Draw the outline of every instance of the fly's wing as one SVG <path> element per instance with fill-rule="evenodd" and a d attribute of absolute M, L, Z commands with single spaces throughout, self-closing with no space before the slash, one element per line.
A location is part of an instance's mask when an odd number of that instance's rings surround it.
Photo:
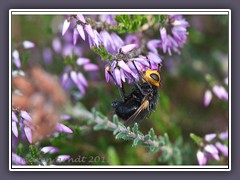
<path fill-rule="evenodd" d="M 124 123 L 125 126 L 128 126 L 134 122 L 137 122 L 138 123 L 145 118 L 149 111 L 149 102 L 146 98 L 141 105 L 132 116 L 127 119 Z"/>

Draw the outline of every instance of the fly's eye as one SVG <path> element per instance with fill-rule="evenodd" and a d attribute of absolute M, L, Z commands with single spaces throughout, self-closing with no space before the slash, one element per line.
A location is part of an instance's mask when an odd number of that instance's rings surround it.
<path fill-rule="evenodd" d="M 153 73 L 149 75 L 151 76 L 150 77 L 156 81 L 159 82 L 160 81 L 159 76 Z"/>

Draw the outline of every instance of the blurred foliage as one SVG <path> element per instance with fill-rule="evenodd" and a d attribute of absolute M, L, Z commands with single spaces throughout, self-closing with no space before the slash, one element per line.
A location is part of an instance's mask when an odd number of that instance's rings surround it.
<path fill-rule="evenodd" d="M 141 146 L 132 147 L 132 142 L 115 138 L 110 131 L 95 131 L 89 127 L 87 123 L 80 120 L 73 119 L 63 122 L 75 132 L 71 135 L 60 133 L 58 137 L 54 137 L 44 141 L 35 146 L 29 146 L 29 151 L 28 158 L 41 156 L 35 148 L 51 145 L 57 147 L 61 150 L 56 154 L 48 156 L 55 157 L 59 154 L 69 154 L 72 158 L 89 157 L 97 158 L 92 162 L 79 162 L 75 164 L 88 164 L 125 165 L 142 165 L 146 164 L 150 165 L 163 164 L 181 164 L 186 165 L 197 164 L 196 157 L 197 147 L 188 135 L 192 133 L 202 136 L 208 133 L 225 131 L 228 126 L 228 103 L 220 100 L 214 97 L 209 107 L 203 107 L 203 96 L 206 89 L 211 88 L 205 76 L 209 74 L 214 77 L 214 81 L 223 84 L 223 79 L 228 76 L 228 16 L 222 15 L 207 15 L 203 16 L 191 15 L 185 16 L 190 23 L 188 41 L 181 51 L 181 55 L 165 56 L 161 74 L 162 80 L 160 90 L 159 101 L 155 112 L 147 119 L 142 122 L 139 127 L 144 134 L 147 134 L 152 127 L 156 134 L 164 137 L 167 132 L 169 140 L 174 144 L 173 152 L 174 156 L 168 157 L 158 153 L 152 154 L 145 147 Z M 12 45 L 25 40 L 31 40 L 36 44 L 36 48 L 29 54 L 23 55 L 30 57 L 30 61 L 41 64 L 46 70 L 54 74 L 60 75 L 63 70 L 64 64 L 64 59 L 58 54 L 53 55 L 54 60 L 52 64 L 48 64 L 44 63 L 42 53 L 44 47 L 51 47 L 53 38 L 57 36 L 61 39 L 60 30 L 64 17 L 60 16 L 35 15 L 21 16 L 14 15 L 12 18 Z M 100 69 L 99 73 L 85 74 L 89 82 L 89 87 L 86 95 L 79 99 L 89 111 L 93 107 L 108 117 L 113 117 L 113 110 L 111 107 L 111 101 L 119 98 L 118 89 L 111 84 L 106 83 L 104 77 L 104 68 Z M 121 24 L 123 28 L 118 29 L 118 33 L 135 32 L 142 24 L 146 23 L 147 19 L 140 16 L 136 16 L 136 22 L 126 16 L 116 16 L 115 20 Z M 104 67 L 96 54 L 93 55 L 87 51 L 83 53 L 85 57 L 89 57 L 101 67 Z M 23 144 L 19 144 L 16 152 L 20 155 L 27 150 Z M 225 162 L 212 162 L 221 164 Z M 159 33 L 155 36 L 159 39 Z M 23 67 L 27 70 L 27 66 Z"/>

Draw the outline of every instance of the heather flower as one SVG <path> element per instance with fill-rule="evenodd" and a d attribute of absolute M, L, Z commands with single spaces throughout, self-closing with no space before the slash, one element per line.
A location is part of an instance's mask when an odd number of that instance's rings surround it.
<path fill-rule="evenodd" d="M 222 140 L 224 140 L 228 139 L 228 131 L 224 131 L 226 132 L 222 132 L 219 134 L 219 138 Z"/>
<path fill-rule="evenodd" d="M 60 163 L 65 161 L 69 159 L 70 159 L 70 155 L 60 155 L 56 157 L 56 162 Z"/>
<path fill-rule="evenodd" d="M 148 47 L 152 52 L 157 53 L 157 49 L 161 49 L 164 54 L 168 53 L 171 57 L 173 51 L 179 54 L 180 54 L 180 50 L 179 49 L 183 47 L 187 40 L 187 34 L 188 36 L 187 28 L 189 25 L 189 23 L 180 15 L 169 15 L 164 26 L 160 28 L 160 34 L 161 40 L 150 40 L 148 43 Z"/>
<path fill-rule="evenodd" d="M 228 99 L 228 93 L 224 87 L 222 86 L 214 85 L 212 89 L 213 93 L 220 99 L 222 99 L 227 101 Z"/>
<path fill-rule="evenodd" d="M 123 46 L 120 48 L 120 52 L 124 54 L 127 54 L 137 47 L 137 45 L 135 44 L 129 44 L 124 46 Z"/>
<path fill-rule="evenodd" d="M 25 111 L 22 110 L 20 113 L 21 117 L 25 120 L 27 121 L 31 121 L 32 119 L 29 114 Z"/>
<path fill-rule="evenodd" d="M 77 24 L 76 27 L 79 34 L 82 39 L 85 40 L 85 33 L 82 25 L 81 24 Z"/>
<path fill-rule="evenodd" d="M 56 127 L 56 130 L 59 132 L 63 132 L 68 134 L 72 134 L 73 132 L 70 128 L 65 125 L 61 123 L 58 123 Z"/>
<path fill-rule="evenodd" d="M 24 129 L 25 134 L 30 144 L 32 143 L 32 135 L 31 128 L 27 126 L 25 126 Z"/>
<path fill-rule="evenodd" d="M 69 27 L 71 22 L 70 23 L 70 19 L 66 19 L 63 24 L 62 32 L 62 36 L 66 33 Z"/>
<path fill-rule="evenodd" d="M 52 64 L 53 60 L 52 52 L 50 48 L 44 48 L 43 51 L 43 59 L 46 64 Z"/>
<path fill-rule="evenodd" d="M 217 142 L 216 141 L 215 145 L 219 151 L 223 154 L 223 156 L 227 157 L 228 155 L 228 147 L 227 146 L 222 144 L 223 143 Z"/>
<path fill-rule="evenodd" d="M 21 67 L 21 63 L 20 56 L 18 50 L 14 50 L 12 53 L 13 61 L 17 68 L 20 68 Z"/>
<path fill-rule="evenodd" d="M 56 147 L 52 146 L 47 146 L 40 149 L 42 150 L 39 150 L 45 154 L 48 153 L 53 154 L 58 152 L 60 150 Z"/>
<path fill-rule="evenodd" d="M 21 157 L 14 153 L 12 153 L 12 162 L 16 165 L 26 165 L 26 161 Z"/>
<path fill-rule="evenodd" d="M 210 134 L 206 134 L 199 145 L 200 145 L 200 149 L 198 150 L 196 155 L 197 155 L 198 164 L 201 165 L 206 165 L 207 161 L 211 160 L 212 158 L 218 161 L 220 160 L 219 153 L 220 152 L 224 157 L 228 156 L 228 147 L 220 142 L 221 140 L 220 134 L 222 134 L 221 132 L 218 136 L 216 133 L 212 133 Z M 225 136 L 225 132 L 223 132 L 224 134 Z"/>
<path fill-rule="evenodd" d="M 16 122 L 18 122 L 18 119 L 14 111 L 12 111 L 12 120 Z"/>
<path fill-rule="evenodd" d="M 212 99 L 212 94 L 210 90 L 207 90 L 204 95 L 204 106 L 208 106 L 210 103 Z"/>
<path fill-rule="evenodd" d="M 15 136 L 18 137 L 18 131 L 17 122 L 13 121 L 12 122 L 12 131 Z"/>
<path fill-rule="evenodd" d="M 26 40 L 24 42 L 23 40 L 23 44 L 22 42 L 24 48 L 27 49 L 34 48 L 35 46 L 35 44 L 33 42 Z"/>

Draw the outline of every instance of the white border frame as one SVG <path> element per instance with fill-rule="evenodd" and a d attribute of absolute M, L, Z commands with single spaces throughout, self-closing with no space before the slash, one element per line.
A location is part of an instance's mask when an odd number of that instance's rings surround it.
<path fill-rule="evenodd" d="M 11 15 L 58 15 L 73 14 L 77 12 L 81 12 L 83 14 L 117 14 L 121 13 L 128 14 L 171 14 L 194 15 L 229 15 L 229 57 L 228 61 L 229 77 L 229 125 L 229 160 L 228 165 L 210 166 L 211 165 L 201 166 L 196 165 L 188 166 L 165 166 L 158 165 L 154 166 L 150 165 L 145 166 L 141 165 L 122 165 L 120 166 L 102 165 L 62 166 L 22 166 L 12 165 L 11 158 L 12 160 L 11 143 L 11 129 L 9 129 L 9 170 L 12 171 L 70 171 L 231 171 L 231 10 L 229 9 L 113 9 L 115 10 L 107 9 L 71 9 L 70 11 L 65 9 L 10 9 L 9 12 L 9 128 L 11 128 L 11 108 L 12 103 L 11 90 L 11 76 L 12 78 L 11 69 L 11 52 Z M 130 169 L 123 169 L 128 168 Z"/>

